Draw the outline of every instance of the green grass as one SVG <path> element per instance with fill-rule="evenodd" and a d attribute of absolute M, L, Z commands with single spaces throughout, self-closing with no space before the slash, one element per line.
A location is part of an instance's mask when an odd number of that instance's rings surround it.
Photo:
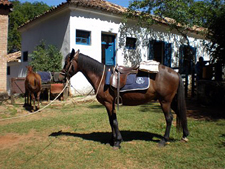
<path fill-rule="evenodd" d="M 163 148 L 158 148 L 158 143 L 165 130 L 165 122 L 163 113 L 157 103 L 132 107 L 120 107 L 120 111 L 117 113 L 119 125 L 124 141 L 121 145 L 121 149 L 115 150 L 108 144 L 111 134 L 111 130 L 108 121 L 107 114 L 105 108 L 98 103 L 92 103 L 52 106 L 39 113 L 30 116 L 12 120 L 0 121 L 0 169 L 17 168 L 29 169 L 32 168 L 79 168 L 126 168 L 130 169 L 143 168 L 154 168 L 158 169 L 165 168 L 175 168 L 184 169 L 188 168 L 203 169 L 217 169 L 225 167 L 225 130 L 224 132 L 225 123 L 225 119 L 211 120 L 198 120 L 189 118 L 188 123 L 190 134 L 188 144 L 180 141 L 182 133 L 177 133 L 174 125 L 171 130 L 171 143 Z M 21 114 L 14 112 L 19 107 L 12 107 L 7 113 L 14 117 Z M 8 143 L 3 142 L 5 138 L 9 139 Z"/>

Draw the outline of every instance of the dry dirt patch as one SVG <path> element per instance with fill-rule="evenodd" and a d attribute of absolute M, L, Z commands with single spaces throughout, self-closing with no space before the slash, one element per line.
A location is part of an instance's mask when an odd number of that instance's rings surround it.
<path fill-rule="evenodd" d="M 35 138 L 36 139 L 40 138 L 42 136 L 38 136 L 36 132 L 34 131 L 30 131 L 29 133 L 20 135 L 21 134 L 11 133 L 7 133 L 6 135 L 0 136 L 0 150 L 2 149 L 15 147 L 21 145 L 19 144 L 24 144 L 28 143 L 33 139 Z"/>

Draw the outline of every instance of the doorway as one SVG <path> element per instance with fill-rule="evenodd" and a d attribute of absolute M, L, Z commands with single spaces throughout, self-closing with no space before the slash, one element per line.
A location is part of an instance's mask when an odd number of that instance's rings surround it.
<path fill-rule="evenodd" d="M 102 34 L 102 41 L 101 39 L 102 47 L 102 63 L 108 66 L 114 66 L 115 64 L 115 35 L 112 35 Z"/>

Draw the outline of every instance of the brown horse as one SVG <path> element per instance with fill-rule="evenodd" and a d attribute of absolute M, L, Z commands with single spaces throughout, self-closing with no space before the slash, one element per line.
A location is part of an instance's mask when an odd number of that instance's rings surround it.
<path fill-rule="evenodd" d="M 29 105 L 32 106 L 31 99 L 33 100 L 33 106 L 32 111 L 36 110 L 35 109 L 35 96 L 37 96 L 37 100 L 38 104 L 37 109 L 39 109 L 39 105 L 41 90 L 41 79 L 40 75 L 34 72 L 33 71 L 32 67 L 31 66 L 27 66 L 27 75 L 25 81 L 25 105 Z"/>
<path fill-rule="evenodd" d="M 120 93 L 124 105 L 137 105 L 147 103 L 151 100 L 159 100 L 162 109 L 165 116 L 166 122 L 166 129 L 165 134 L 163 138 L 159 143 L 160 146 L 164 146 L 169 139 L 170 130 L 173 118 L 171 111 L 171 107 L 177 115 L 177 126 L 183 129 L 183 135 L 182 139 L 186 141 L 189 134 L 187 126 L 186 107 L 185 99 L 184 94 L 184 86 L 181 78 L 179 74 L 170 68 L 159 64 L 159 71 L 154 78 L 150 80 L 150 86 L 147 90 L 141 91 L 135 91 Z M 108 113 L 110 125 L 111 125 L 113 146 L 119 147 L 122 140 L 122 137 L 118 127 L 118 124 L 115 107 L 115 91 L 109 86 L 105 85 L 105 81 L 106 75 L 104 69 L 107 70 L 109 69 L 101 63 L 93 59 L 88 56 L 79 53 L 79 49 L 76 53 L 73 48 L 71 53 L 67 56 L 65 60 L 65 64 L 60 76 L 59 75 L 60 80 L 65 80 L 65 78 L 70 78 L 79 71 L 82 72 L 87 79 L 93 87 L 97 93 L 97 99 L 101 104 L 105 106 Z"/>

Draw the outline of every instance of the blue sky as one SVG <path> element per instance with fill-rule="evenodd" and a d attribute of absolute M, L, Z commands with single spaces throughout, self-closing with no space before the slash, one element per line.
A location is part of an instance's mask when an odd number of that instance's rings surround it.
<path fill-rule="evenodd" d="M 43 2 L 50 6 L 56 6 L 62 3 L 62 2 L 66 2 L 66 0 L 18 0 L 22 3 L 23 3 L 27 1 L 27 2 L 31 2 L 32 3 L 37 1 L 40 2 L 42 1 Z M 130 0 L 106 0 L 115 4 L 117 4 L 124 7 L 128 7 L 129 3 Z"/>

